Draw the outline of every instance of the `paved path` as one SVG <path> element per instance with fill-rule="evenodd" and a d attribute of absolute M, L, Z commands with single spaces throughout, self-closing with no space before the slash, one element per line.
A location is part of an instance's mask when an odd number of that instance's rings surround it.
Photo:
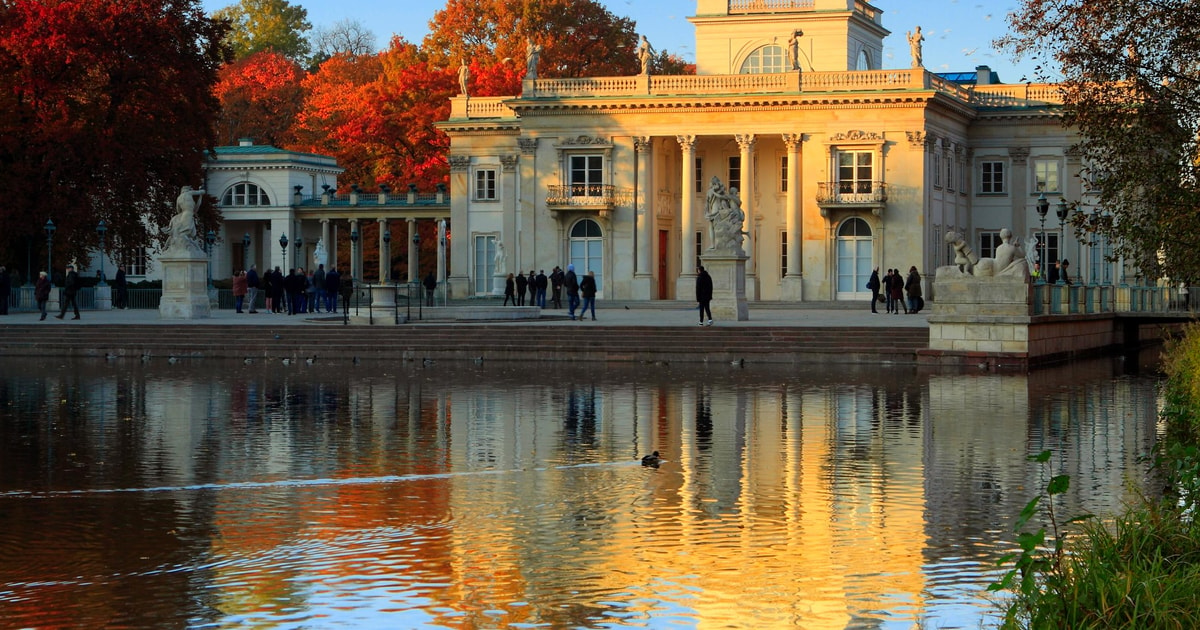
<path fill-rule="evenodd" d="M 231 310 L 215 310 L 210 318 L 191 320 L 161 320 L 156 310 L 137 309 L 133 310 L 83 311 L 81 320 L 73 321 L 70 312 L 64 320 L 55 319 L 53 315 L 39 323 L 37 313 L 17 312 L 0 318 L 0 325 L 37 324 L 43 326 L 63 326 L 128 324 L 189 326 L 241 324 L 278 326 L 283 325 L 309 326 L 342 324 L 341 318 L 326 315 L 292 316 L 261 311 L 257 314 L 238 314 Z M 866 308 L 848 308 L 843 305 L 819 304 L 785 305 L 770 303 L 750 307 L 750 319 L 746 321 L 715 321 L 714 327 L 928 327 L 924 312 L 914 315 L 881 313 L 872 315 Z M 570 321 L 565 310 L 544 310 L 541 318 L 510 321 L 515 325 L 580 326 L 596 325 L 613 326 L 628 326 L 697 327 L 698 321 L 696 309 L 680 302 L 656 302 L 648 304 L 630 303 L 600 304 L 597 309 L 597 321 Z M 426 309 L 424 319 L 418 320 L 414 309 L 412 326 L 426 323 L 443 325 L 452 324 L 510 323 L 496 320 L 465 322 L 441 316 L 456 306 Z M 473 309 L 487 304 L 461 303 Z"/>

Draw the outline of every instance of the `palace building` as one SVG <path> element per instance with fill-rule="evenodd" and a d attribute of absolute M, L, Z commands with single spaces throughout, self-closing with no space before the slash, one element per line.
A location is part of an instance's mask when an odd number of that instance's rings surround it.
<path fill-rule="evenodd" d="M 692 300 L 696 267 L 711 244 L 704 209 L 711 178 L 739 191 L 746 217 L 747 294 L 750 301 L 869 300 L 865 286 L 872 269 L 917 267 L 930 283 L 933 269 L 952 260 L 942 237 L 948 229 L 969 235 L 979 255 L 989 256 L 1007 226 L 1027 244 L 1039 240 L 1048 259 L 1078 258 L 1082 247 L 1050 211 L 1049 226 L 1036 207 L 1082 197 L 1079 159 L 1068 150 L 1077 137 L 1061 125 L 1061 103 L 1054 85 L 1004 84 L 984 65 L 969 73 L 935 74 L 920 66 L 920 42 L 911 45 L 912 68 L 883 69 L 884 13 L 863 0 L 698 0 L 694 17 L 697 75 L 525 79 L 518 96 L 452 98 L 452 115 L 439 126 L 450 136 L 450 211 L 454 234 L 449 282 L 456 298 L 493 294 L 495 275 L 574 264 L 577 271 L 594 271 L 603 298 L 626 300 Z M 494 256 L 500 242 L 506 256 Z"/>

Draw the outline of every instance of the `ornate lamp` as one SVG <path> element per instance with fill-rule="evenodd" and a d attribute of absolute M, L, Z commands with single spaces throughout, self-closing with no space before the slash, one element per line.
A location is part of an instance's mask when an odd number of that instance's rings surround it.
<path fill-rule="evenodd" d="M 1046 264 L 1046 254 L 1045 223 L 1046 215 L 1049 209 L 1049 203 L 1043 192 L 1039 195 L 1036 206 L 1037 213 L 1039 214 L 1041 223 L 1040 232 L 1041 251 L 1039 259 L 1042 269 L 1038 279 L 1038 283 L 1044 283 L 1047 270 Z"/>

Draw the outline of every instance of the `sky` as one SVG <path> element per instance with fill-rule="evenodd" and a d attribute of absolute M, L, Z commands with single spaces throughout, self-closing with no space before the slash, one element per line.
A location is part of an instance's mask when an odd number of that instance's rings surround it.
<path fill-rule="evenodd" d="M 988 65 L 1005 83 L 1020 83 L 1025 76 L 1032 78 L 1034 64 L 1028 60 L 1018 63 L 992 47 L 993 40 L 1008 32 L 1006 17 L 1018 4 L 1016 0 L 875 0 L 871 3 L 883 12 L 883 25 L 892 32 L 885 40 L 883 68 L 907 68 L 911 63 L 905 33 L 920 25 L 925 36 L 923 51 L 925 67 L 932 72 L 973 71 L 977 65 Z M 445 7 L 447 0 L 288 0 L 291 4 L 304 7 L 313 26 L 329 26 L 346 19 L 359 21 L 376 35 L 378 46 L 383 47 L 394 33 L 419 44 L 429 30 L 429 23 L 435 12 Z M 600 0 L 613 14 L 635 20 L 637 31 L 646 36 L 655 49 L 671 52 L 694 62 L 694 29 L 686 18 L 696 12 L 696 0 Z M 202 0 L 203 7 L 209 11 L 235 4 L 237 0 Z"/>

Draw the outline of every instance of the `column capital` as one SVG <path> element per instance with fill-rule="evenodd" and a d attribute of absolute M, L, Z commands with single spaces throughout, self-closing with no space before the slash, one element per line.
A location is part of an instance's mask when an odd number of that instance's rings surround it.
<path fill-rule="evenodd" d="M 742 151 L 748 151 L 752 149 L 756 142 L 756 136 L 753 134 L 735 134 L 734 138 Z"/>
<path fill-rule="evenodd" d="M 502 170 L 505 172 L 514 172 L 518 162 L 518 155 L 501 155 L 500 159 L 502 166 Z"/>
<path fill-rule="evenodd" d="M 924 150 L 927 136 L 926 132 L 922 130 L 915 131 L 907 131 L 905 132 L 907 140 L 912 148 L 920 148 Z"/>
<path fill-rule="evenodd" d="M 635 149 L 637 152 L 642 154 L 649 153 L 652 147 L 652 138 L 649 136 L 634 136 L 633 138 Z"/>
<path fill-rule="evenodd" d="M 451 172 L 463 172 L 467 171 L 470 165 L 470 157 L 465 155 L 450 155 L 448 159 Z"/>
<path fill-rule="evenodd" d="M 693 151 L 696 139 L 696 135 L 677 135 L 676 139 L 683 151 Z"/>
<path fill-rule="evenodd" d="M 1030 154 L 1030 147 L 1010 147 L 1008 151 L 1014 165 L 1025 165 Z"/>
<path fill-rule="evenodd" d="M 527 155 L 535 154 L 538 142 L 538 138 L 518 138 L 518 145 L 521 153 Z"/>
<path fill-rule="evenodd" d="M 797 149 L 803 141 L 803 134 L 783 134 L 782 139 L 787 149 L 790 151 Z"/>

